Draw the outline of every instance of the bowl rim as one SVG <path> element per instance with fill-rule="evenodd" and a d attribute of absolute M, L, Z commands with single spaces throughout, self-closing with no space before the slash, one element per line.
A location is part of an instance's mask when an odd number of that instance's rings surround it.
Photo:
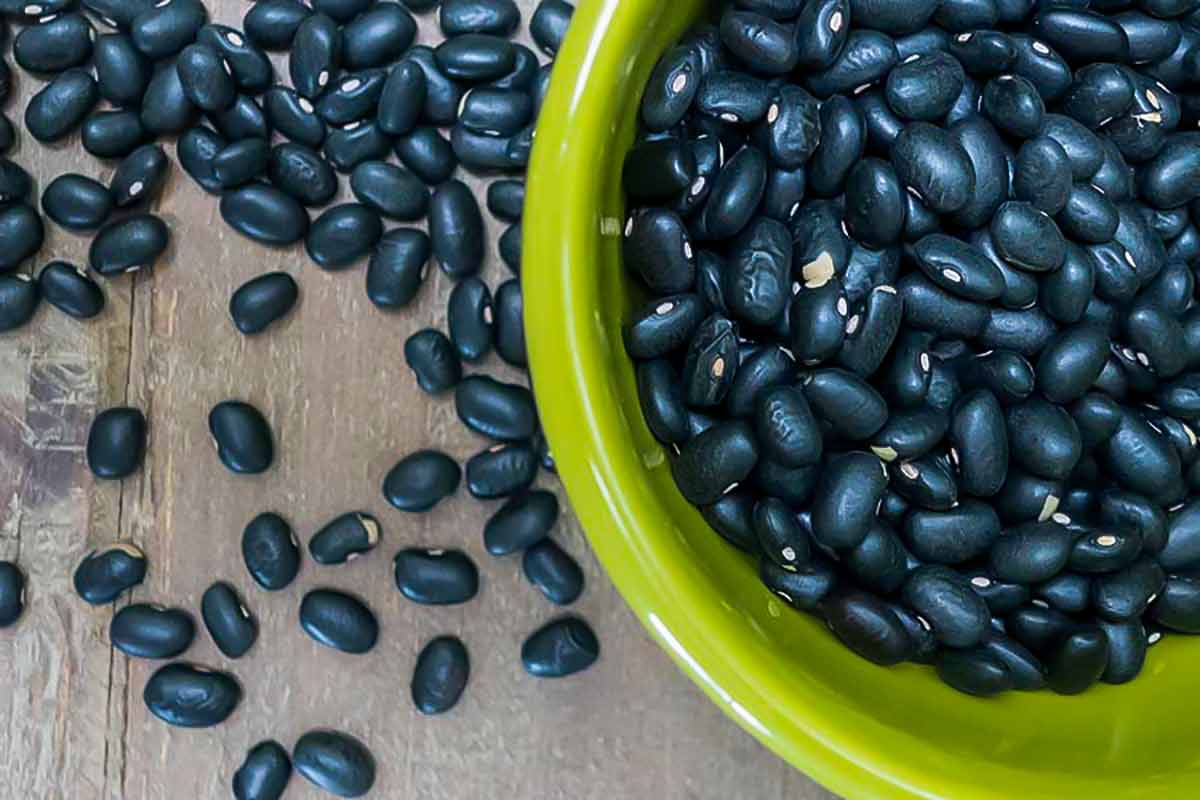
<path fill-rule="evenodd" d="M 612 132 L 589 122 L 596 105 L 605 102 L 625 76 L 626 56 L 621 48 L 605 47 L 606 40 L 632 37 L 650 13 L 662 17 L 702 5 L 702 0 L 583 0 L 576 9 L 566 38 L 558 53 L 528 172 L 526 206 L 523 215 L 524 259 L 522 281 L 530 370 L 544 430 L 555 454 L 557 470 L 591 546 L 621 595 L 649 634 L 728 716 L 782 758 L 832 790 L 850 797 L 929 798 L 943 796 L 934 775 L 920 788 L 903 780 L 899 754 L 891 756 L 863 739 L 816 693 L 779 695 L 786 682 L 766 672 L 751 654 L 759 647 L 725 614 L 717 597 L 696 591 L 685 570 L 664 557 L 654 538 L 643 535 L 638 509 L 630 504 L 634 479 L 612 461 L 603 445 L 607 432 L 627 424 L 616 409 L 604 402 L 604 380 L 588 367 L 589 357 L 607 345 L 572 271 L 588 262 L 586 242 L 612 232 L 612 220 L 598 219 L 593 201 L 601 181 L 594 167 Z M 805 707 L 804 724 L 783 710 Z M 552 447 L 569 440 L 572 447 Z"/>

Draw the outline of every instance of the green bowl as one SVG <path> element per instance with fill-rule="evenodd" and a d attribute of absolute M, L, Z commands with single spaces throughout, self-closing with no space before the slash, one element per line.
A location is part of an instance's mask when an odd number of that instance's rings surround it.
<path fill-rule="evenodd" d="M 706 8 L 700 0 L 582 0 L 559 56 L 534 147 L 524 219 L 524 302 L 530 362 L 542 419 L 563 483 L 593 547 L 622 595 L 654 638 L 729 716 L 786 760 L 828 787 L 850 798 L 1124 799 L 1197 797 L 1200 788 L 1200 641 L 1170 637 L 1152 650 L 1143 676 L 1124 687 L 1100 686 L 1078 697 L 1016 692 L 989 701 L 965 697 L 941 685 L 928 667 L 879 668 L 846 651 L 816 620 L 785 607 L 758 582 L 753 564 L 724 544 L 675 490 L 665 454 L 641 420 L 632 365 L 623 352 L 621 330 L 633 292 L 619 258 L 624 211 L 620 185 L 621 162 L 633 139 L 641 89 L 657 58 Z"/>

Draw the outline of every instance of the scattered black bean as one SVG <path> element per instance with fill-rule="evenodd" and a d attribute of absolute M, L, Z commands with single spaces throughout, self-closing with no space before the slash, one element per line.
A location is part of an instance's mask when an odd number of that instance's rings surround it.
<path fill-rule="evenodd" d="M 394 560 L 394 577 L 397 589 L 408 599 L 421 604 L 444 605 L 464 603 L 473 598 L 478 591 L 479 580 L 478 571 L 472 560 L 463 551 L 419 548 L 407 548 L 398 552 Z"/>
<path fill-rule="evenodd" d="M 50 219 L 63 227 L 73 230 L 87 230 L 100 227 L 108 218 L 114 206 L 114 199 L 109 189 L 94 179 L 74 173 L 65 173 L 53 179 L 43 192 L 41 201 L 43 210 Z"/>
<path fill-rule="evenodd" d="M 89 248 L 89 263 L 92 269 L 101 274 L 108 276 L 151 268 L 166 249 L 169 241 L 169 232 L 165 223 L 158 217 L 148 213 L 140 213 L 112 222 L 100 229 Z"/>
<path fill-rule="evenodd" d="M 274 457 L 274 447 L 270 427 L 266 420 L 258 410 L 250 404 L 239 401 L 224 401 L 213 407 L 208 418 L 209 430 L 221 462 L 233 473 L 254 474 L 263 472 L 270 467 Z"/>
<path fill-rule="evenodd" d="M 330 207 L 314 220 L 308 230 L 305 242 L 305 249 L 310 258 L 323 269 L 341 269 L 366 256 L 382 236 L 383 226 L 379 214 L 364 204 L 346 203 Z"/>
<path fill-rule="evenodd" d="M 315 589 L 305 594 L 300 606 L 299 615 L 301 628 L 318 643 L 347 653 L 360 654 L 370 651 L 378 641 L 379 625 L 373 612 L 364 603 L 354 596 L 332 589 Z"/>
<path fill-rule="evenodd" d="M 241 542 L 243 558 L 248 571 L 257 584 L 268 591 L 275 591 L 285 588 L 294 580 L 300 570 L 301 558 L 300 546 L 290 526 L 282 517 L 272 512 L 264 512 L 253 518 L 244 529 Z"/>
<path fill-rule="evenodd" d="M 292 764 L 287 752 L 279 743 L 273 740 L 264 740 L 251 747 L 233 777 L 232 786 L 235 800 L 279 800 L 283 795 L 292 773 Z"/>
<path fill-rule="evenodd" d="M 144 578 L 147 566 L 146 557 L 140 549 L 130 543 L 118 543 L 99 550 L 92 550 L 80 563 L 74 573 L 73 582 L 76 593 L 84 600 L 94 606 L 110 603 L 126 590 L 140 584 Z"/>
<path fill-rule="evenodd" d="M 348 512 L 333 519 L 313 535 L 309 542 L 309 550 L 314 560 L 323 565 L 329 565 L 345 563 L 372 549 L 378 544 L 380 533 L 379 523 L 374 517 L 364 512 Z"/>
<path fill-rule="evenodd" d="M 522 645 L 521 658 L 527 672 L 536 677 L 552 678 L 563 677 L 585 670 L 595 662 L 600 653 L 599 642 L 589 625 L 581 618 L 569 616 L 552 621 L 530 635 Z"/>
<path fill-rule="evenodd" d="M 121 479 L 130 475 L 140 467 L 144 458 L 147 428 L 146 420 L 141 410 L 130 407 L 116 407 L 103 410 L 95 417 L 89 430 L 86 452 L 87 463 L 94 475 L 106 479 Z"/>
<path fill-rule="evenodd" d="M 548 600 L 558 605 L 568 605 L 574 602 L 583 590 L 584 578 L 582 570 L 574 559 L 553 541 L 547 538 L 533 544 L 525 549 L 522 560 L 522 568 L 526 577 Z M 488 551 L 495 553 L 490 546 Z"/>
<path fill-rule="evenodd" d="M 453 459 L 441 452 L 432 450 L 421 450 L 402 458 L 388 473 L 383 482 L 383 493 L 388 502 L 400 510 L 418 512 L 427 511 L 443 499 L 451 495 L 456 491 L 461 480 L 461 469 Z"/>
<path fill-rule="evenodd" d="M 44 227 L 40 216 L 32 205 L 22 202 L 0 207 L 0 240 L 6 245 L 0 253 L 0 273 L 12 271 L 39 251 L 44 240 Z"/>
<path fill-rule="evenodd" d="M 305 236 L 309 227 L 308 214 L 300 203 L 282 190 L 266 184 L 252 183 L 221 195 L 220 210 L 223 218 L 232 228 L 255 241 L 271 245 L 286 245 L 299 240 Z"/>
<path fill-rule="evenodd" d="M 439 394 L 455 387 L 462 377 L 462 367 L 458 355 L 450 341 L 441 331 L 430 328 L 416 332 L 405 341 L 404 349 L 405 361 L 413 372 L 421 389 L 430 394 Z"/>
<path fill-rule="evenodd" d="M 256 621 L 250 614 L 232 586 L 225 582 L 217 582 L 210 586 L 203 594 L 201 602 L 202 617 L 206 627 L 215 644 L 226 657 L 233 659 L 241 658 L 252 647 L 258 636 L 258 626 Z"/>
<path fill-rule="evenodd" d="M 74 131 L 91 111 L 99 98 L 97 83 L 90 73 L 80 68 L 71 68 L 60 73 L 48 84 L 31 98 L 25 110 L 25 126 L 38 141 L 46 143 L 58 141 Z"/>
<path fill-rule="evenodd" d="M 143 693 L 144 702 L 151 713 L 167 724 L 187 728 L 211 727 L 224 721 L 232 714 L 242 699 L 242 688 L 231 674 L 175 661 L 160 668 L 147 680 Z"/>
<path fill-rule="evenodd" d="M 38 275 L 38 287 L 41 297 L 49 303 L 70 316 L 80 319 L 88 319 L 98 315 L 105 305 L 105 297 L 99 285 L 83 270 L 66 262 L 60 261 L 52 261 L 45 266 Z"/>
<path fill-rule="evenodd" d="M 0 561 L 0 629 L 9 627 L 16 623 L 22 614 L 25 606 L 26 584 L 24 574 L 17 565 L 9 561 Z"/>
<path fill-rule="evenodd" d="M 491 516 L 485 525 L 483 536 L 485 547 L 491 555 L 500 556 L 524 550 L 547 536 L 557 520 L 559 512 L 558 501 L 554 494 L 543 490 L 535 490 L 512 498 Z"/>
<path fill-rule="evenodd" d="M 377 307 L 387 310 L 402 308 L 413 300 L 425 279 L 431 252 L 429 236 L 424 231 L 408 228 L 394 228 L 381 237 L 369 260 L 367 274 L 367 293 L 369 298 Z"/>
<path fill-rule="evenodd" d="M 315 785 L 340 797 L 359 797 L 369 792 L 374 783 L 376 770 L 375 760 L 365 745 L 348 734 L 330 730 L 313 730 L 300 737 L 292 751 L 293 764 L 297 772 Z"/>
<path fill-rule="evenodd" d="M 411 693 L 414 704 L 421 713 L 430 715 L 443 713 L 450 710 L 459 701 L 468 681 L 470 669 L 469 657 L 466 648 L 458 638 L 450 636 L 442 636 L 432 640 L 423 647 L 416 661 L 411 686 Z"/>

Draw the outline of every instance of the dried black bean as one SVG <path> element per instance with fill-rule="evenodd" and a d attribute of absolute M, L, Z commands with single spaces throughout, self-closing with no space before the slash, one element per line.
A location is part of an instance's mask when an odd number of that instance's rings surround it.
<path fill-rule="evenodd" d="M 237 85 L 227 65 L 218 51 L 204 44 L 196 43 L 188 46 L 181 52 L 176 62 L 180 82 L 187 97 L 196 106 L 206 112 L 224 110 L 233 104 L 237 96 Z"/>
<path fill-rule="evenodd" d="M 829 628 L 840 641 L 858 655 L 874 663 L 887 666 L 907 660 L 912 653 L 914 645 L 904 626 L 881 599 L 864 592 L 852 591 L 835 591 L 821 602 L 821 612 Z"/>
<path fill-rule="evenodd" d="M 160 60 L 177 54 L 193 41 L 201 27 L 207 22 L 207 12 L 200 0 L 168 0 L 168 2 L 158 2 L 136 16 L 130 26 L 130 36 L 138 50 L 152 60 Z"/>
<path fill-rule="evenodd" d="M 914 54 L 918 57 L 901 55 L 904 61 L 888 74 L 885 87 L 886 98 L 893 111 L 906 120 L 936 121 L 945 116 L 962 90 L 964 83 L 964 72 L 962 66 L 954 56 L 941 52 L 933 52 L 926 55 Z"/>
<path fill-rule="evenodd" d="M 1024 524 L 1010 529 L 992 545 L 989 557 L 992 570 L 1002 580 L 1025 584 L 1038 583 L 1054 576 L 1064 568 L 1072 551 L 1072 537 L 1067 529 L 1055 522 L 1048 521 Z"/>
<path fill-rule="evenodd" d="M 141 54 L 127 35 L 119 33 L 100 35 L 94 43 L 93 63 L 95 67 L 99 93 L 103 98 L 120 107 L 135 107 L 141 103 L 143 95 L 150 83 L 152 71 L 149 61 Z"/>
<path fill-rule="evenodd" d="M 411 694 L 414 704 L 421 713 L 428 715 L 444 713 L 454 707 L 461 697 L 469 678 L 470 664 L 467 650 L 460 640 L 451 636 L 442 636 L 434 639 L 424 646 L 418 656 L 411 684 Z"/>
<path fill-rule="evenodd" d="M 314 730 L 306 733 L 297 741 L 292 753 L 293 764 L 297 772 L 315 785 L 332 794 L 342 797 L 359 797 L 369 792 L 375 781 L 376 769 L 375 760 L 365 745 L 348 734 L 331 730 Z"/>
<path fill-rule="evenodd" d="M 37 24 L 24 29 L 12 40 L 13 59 L 26 71 L 46 73 L 57 72 L 80 65 L 87 61 L 92 52 L 94 31 L 84 15 L 75 12 L 42 17 Z"/>
<path fill-rule="evenodd" d="M 990 506 L 974 499 L 966 499 L 953 508 L 938 510 L 923 508 L 911 510 L 905 520 L 903 530 L 904 540 L 914 555 L 926 563 L 958 564 L 974 560 L 984 555 L 1001 536 L 1000 520 Z M 905 469 L 902 463 L 896 473 Z M 903 494 L 897 486 L 892 489 Z"/>
<path fill-rule="evenodd" d="M 301 628 L 318 643 L 350 654 L 361 654 L 370 651 L 378 641 L 379 625 L 374 613 L 359 599 L 349 594 L 331 589 L 315 589 L 305 594 L 300 605 L 299 616 Z"/>
<path fill-rule="evenodd" d="M 426 511 L 455 492 L 461 480 L 461 470 L 454 460 L 439 451 L 421 450 L 403 458 L 388 472 L 383 484 L 383 496 L 396 508 L 407 511 Z"/>
<path fill-rule="evenodd" d="M 224 582 L 216 582 L 203 593 L 201 604 L 202 616 L 206 627 L 215 644 L 227 658 L 236 659 L 246 654 L 253 645 L 258 636 L 258 624 L 250 614 L 232 586 Z"/>
<path fill-rule="evenodd" d="M 114 646 L 129 656 L 151 659 L 174 658 L 187 650 L 194 638 L 195 624 L 191 615 L 186 610 L 145 603 L 134 603 L 121 608 L 112 618 L 109 630 L 109 638 Z"/>
<path fill-rule="evenodd" d="M 313 148 L 321 147 L 326 135 L 326 125 L 317 115 L 313 104 L 290 88 L 283 86 L 275 86 L 265 93 L 263 101 L 264 113 L 271 126 L 293 142 Z"/>
<path fill-rule="evenodd" d="M 473 561 L 463 551 L 419 548 L 407 548 L 398 552 L 394 559 L 394 578 L 397 589 L 412 602 L 430 605 L 447 605 L 464 603 L 472 599 L 478 592 L 479 578 L 477 569 Z"/>
<path fill-rule="evenodd" d="M 59 225 L 72 230 L 87 230 L 99 227 L 106 221 L 114 205 L 113 198 L 108 188 L 96 180 L 74 173 L 65 173 L 53 179 L 43 192 L 41 203 L 43 210 L 49 218 Z"/>
<path fill-rule="evenodd" d="M 892 38 L 874 30 L 854 29 L 849 32 L 841 49 L 824 70 L 807 74 L 804 80 L 805 86 L 816 95 L 823 98 L 840 93 L 850 93 L 865 85 L 872 84 L 882 79 L 898 63 L 899 55 Z M 805 48 L 801 42 L 800 53 L 802 58 Z M 831 16 L 826 24 L 832 26 L 834 20 Z M 840 24 L 845 24 L 846 14 Z"/>
<path fill-rule="evenodd" d="M 860 543 L 869 531 L 878 505 L 888 482 L 887 470 L 877 457 L 868 453 L 852 452 L 838 456 L 829 462 L 822 477 L 812 508 L 813 535 L 819 543 L 836 548 L 854 547 Z"/>
<path fill-rule="evenodd" d="M 1101 678 L 1108 664 L 1108 639 L 1102 628 L 1096 626 L 1085 626 L 1072 633 L 1054 649 L 1047 660 L 1047 686 L 1058 694 L 1076 694 L 1083 691 Z"/>
<path fill-rule="evenodd" d="M 629 217 L 624 230 L 621 246 L 625 267 L 638 275 L 645 284 L 655 292 L 672 294 L 690 291 L 695 281 L 695 264 L 687 230 L 678 214 L 666 209 L 646 209 L 637 211 Z"/>
<path fill-rule="evenodd" d="M 1018 74 L 1004 74 L 991 79 L 985 84 L 982 96 L 981 111 L 997 128 L 1015 138 L 1024 139 L 1036 135 L 1042 125 L 1045 113 L 1043 98 L 1032 81 L 1020 75 L 1020 57 L 1018 57 Z"/>
<path fill-rule="evenodd" d="M 425 278 L 431 253 L 431 244 L 425 231 L 408 228 L 394 228 L 381 237 L 369 259 L 367 274 L 367 296 L 377 307 L 389 310 L 404 307 L 412 301 Z"/>
<path fill-rule="evenodd" d="M 309 551 L 315 561 L 324 565 L 341 564 L 358 557 L 374 548 L 378 543 L 380 535 L 380 527 L 378 521 L 372 516 L 364 512 L 348 512 L 334 518 L 315 533 L 308 543 Z"/>
<path fill-rule="evenodd" d="M 279 800 L 283 795 L 292 773 L 291 761 L 285 749 L 275 740 L 264 740 L 251 747 L 233 777 L 232 786 L 235 800 Z"/>
<path fill-rule="evenodd" d="M 213 169 L 213 159 L 226 145 L 225 140 L 209 128 L 202 126 L 196 126 L 183 133 L 178 140 L 176 153 L 181 165 L 193 180 L 207 192 L 214 194 L 221 192 L 221 186 Z"/>
<path fill-rule="evenodd" d="M 81 269 L 64 261 L 52 261 L 47 264 L 38 275 L 37 283 L 40 296 L 52 305 L 70 316 L 80 319 L 87 319 L 98 315 L 105 305 L 105 296 L 97 283 Z"/>
<path fill-rule="evenodd" d="M 134 545 L 127 543 L 118 543 L 102 549 L 92 551 L 81 560 L 73 575 L 73 585 L 76 592 L 82 599 L 93 605 L 102 605 L 112 602 L 125 591 L 141 583 L 145 575 L 147 563 L 144 553 Z"/>
<path fill-rule="evenodd" d="M 292 40 L 289 56 L 289 73 L 292 84 L 300 95 L 314 101 L 331 81 L 341 59 L 342 43 L 342 33 L 336 22 L 324 13 L 316 13 L 305 18 L 297 27 Z"/>
<path fill-rule="evenodd" d="M 209 430 L 221 462 L 233 473 L 254 474 L 263 472 L 270 467 L 274 457 L 274 448 L 269 424 L 259 411 L 248 403 L 237 401 L 224 401 L 214 406 L 208 416 Z"/>
<path fill-rule="evenodd" d="M 1144 664 L 1148 647 L 1146 630 L 1139 621 L 1117 623 L 1098 621 L 1098 625 L 1105 634 L 1108 644 L 1108 661 L 1100 679 L 1106 683 L 1121 684 L 1131 681 L 1140 673 Z"/>
<path fill-rule="evenodd" d="M 81 142 L 86 151 L 99 158 L 112 158 L 123 157 L 131 152 L 145 140 L 146 134 L 137 111 L 127 110 L 123 111 L 102 111 L 91 114 L 84 122 L 81 128 Z"/>
<path fill-rule="evenodd" d="M 300 203 L 282 190 L 263 183 L 252 183 L 223 194 L 220 203 L 220 211 L 223 218 L 234 230 L 260 243 L 272 245 L 285 245 L 303 239 L 309 227 L 308 214 Z"/>
<path fill-rule="evenodd" d="M 1099 575 L 1093 582 L 1093 605 L 1102 616 L 1112 621 L 1126 621 L 1140 616 L 1163 590 L 1168 578 L 1160 565 L 1151 558 L 1144 556 L 1117 572 Z"/>
<path fill-rule="evenodd" d="M 523 318 L 523 299 L 519 279 L 511 279 L 501 284 L 496 290 L 494 307 L 495 319 L 495 345 L 496 351 L 504 361 L 514 366 L 524 368 L 527 363 L 526 347 Z"/>
<path fill-rule="evenodd" d="M 146 420 L 141 410 L 131 407 L 108 408 L 96 415 L 89 430 L 86 452 L 88 466 L 96 477 L 107 479 L 119 479 L 129 476 L 141 466 L 144 457 L 146 438 Z"/>
<path fill-rule="evenodd" d="M 241 285 L 231 296 L 229 311 L 234 324 L 241 333 L 249 335 L 260 332 L 288 313 L 296 303 L 298 296 L 298 287 L 294 279 L 286 272 L 274 272 L 263 274 Z"/>
<path fill-rule="evenodd" d="M 989 615 L 986 604 L 973 590 L 969 581 L 958 572 L 940 565 L 926 565 L 917 568 L 910 574 L 903 587 L 902 592 L 905 603 L 929 624 L 938 640 L 951 647 L 964 648 L 979 644 L 987 634 Z"/>
<path fill-rule="evenodd" d="M 341 127 L 330 128 L 324 143 L 323 153 L 336 170 L 345 173 L 349 173 L 362 162 L 384 159 L 391 144 L 391 140 L 378 126 L 374 121 L 355 121 Z"/>
<path fill-rule="evenodd" d="M 332 199 L 338 188 L 337 178 L 331 166 L 317 152 L 304 145 L 285 141 L 271 148 L 266 167 L 271 184 L 307 206 L 320 206 Z"/>
<path fill-rule="evenodd" d="M 433 194 L 429 210 L 430 234 L 435 257 L 446 274 L 456 280 L 472 275 L 479 270 L 483 257 L 483 224 L 478 205 L 469 188 L 460 181 L 452 181 L 438 187 Z"/>
<path fill-rule="evenodd" d="M 301 24 L 312 13 L 312 9 L 298 0 L 263 0 L 250 7 L 242 21 L 246 29 L 246 36 L 260 47 L 270 50 L 285 50 L 292 46 L 292 41 Z"/>
<path fill-rule="evenodd" d="M 277 591 L 289 586 L 299 572 L 301 561 L 300 546 L 290 525 L 280 516 L 272 512 L 264 512 L 254 517 L 244 529 L 241 542 L 243 559 L 248 571 L 257 584 L 268 591 Z"/>
<path fill-rule="evenodd" d="M 838 94 L 821 104 L 819 120 L 821 138 L 807 164 L 806 171 L 810 189 L 821 196 L 830 196 L 838 194 L 850 169 L 862 155 L 866 142 L 866 127 L 863 113 L 853 101 Z"/>
<path fill-rule="evenodd" d="M 24 119 L 26 127 L 37 140 L 45 143 L 58 141 L 73 131 L 93 109 L 99 97 L 96 81 L 90 73 L 80 68 L 71 68 L 60 73 L 48 84 L 33 96 L 26 107 Z"/>
<path fill-rule="evenodd" d="M 309 257 L 320 267 L 327 270 L 341 269 L 366 256 L 382 236 L 383 228 L 381 219 L 374 210 L 363 204 L 346 203 L 330 207 L 314 220 L 309 228 L 305 241 L 305 249 Z"/>
<path fill-rule="evenodd" d="M 123 208 L 156 196 L 164 184 L 170 168 L 170 163 L 163 148 L 156 144 L 147 144 L 136 149 L 123 159 L 112 176 L 108 189 L 113 202 L 117 208 Z"/>
<path fill-rule="evenodd" d="M 178 662 L 162 666 L 147 680 L 143 693 L 144 702 L 151 713 L 167 724 L 187 728 L 209 727 L 221 723 L 233 713 L 242 698 L 242 690 L 235 678 L 227 673 Z"/>
<path fill-rule="evenodd" d="M 1013 678 L 1005 664 L 986 650 L 977 647 L 969 650 L 946 650 L 941 653 L 937 663 L 938 676 L 948 685 L 961 692 L 980 697 L 990 697 L 1016 687 Z"/>
<path fill-rule="evenodd" d="M 577 617 L 569 616 L 554 620 L 531 634 L 522 645 L 521 658 L 526 671 L 535 677 L 552 678 L 563 677 L 585 670 L 596 661 L 600 653 L 599 643 L 589 624 Z"/>
<path fill-rule="evenodd" d="M 468 490 L 474 497 L 481 499 L 492 499 L 517 494 L 529 488 L 537 474 L 538 456 L 529 444 L 497 444 L 477 454 L 466 463 L 466 474 Z"/>

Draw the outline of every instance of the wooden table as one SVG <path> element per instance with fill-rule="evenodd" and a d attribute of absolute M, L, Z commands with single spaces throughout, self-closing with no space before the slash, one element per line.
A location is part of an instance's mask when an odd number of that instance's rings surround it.
<path fill-rule="evenodd" d="M 399 314 L 382 314 L 365 298 L 363 265 L 338 273 L 321 272 L 296 248 L 274 251 L 250 243 L 223 225 L 216 204 L 177 167 L 155 210 L 169 223 L 173 244 L 157 270 L 104 282 L 109 305 L 98 319 L 81 323 L 44 304 L 30 326 L 0 338 L 0 557 L 17 560 L 29 576 L 28 611 L 16 627 L 0 632 L 0 796 L 7 798 L 215 798 L 229 796 L 230 777 L 250 745 L 270 736 L 289 746 L 308 728 L 332 725 L 367 741 L 380 763 L 375 798 L 671 799 L 680 798 L 827 798 L 832 796 L 772 755 L 720 714 L 648 638 L 598 567 L 575 520 L 566 514 L 555 535 L 585 566 L 589 586 L 573 609 L 591 621 L 602 641 L 602 658 L 589 672 L 564 681 L 535 680 L 522 671 L 517 653 L 526 634 L 559 612 L 524 581 L 518 558 L 494 559 L 482 550 L 481 528 L 492 507 L 460 492 L 429 515 L 405 515 L 387 506 L 378 488 L 385 472 L 402 454 L 431 445 L 464 459 L 486 443 L 458 424 L 451 400 L 421 394 L 402 360 L 404 338 L 424 326 L 444 326 L 448 281 L 434 269 L 417 303 Z M 110 648 L 107 630 L 113 607 L 89 608 L 71 590 L 73 568 L 89 549 L 119 539 L 133 540 L 151 561 L 146 582 L 119 602 L 154 601 L 198 610 L 200 594 L 217 578 L 234 583 L 261 625 L 261 636 L 249 655 L 233 663 L 221 657 L 203 629 L 185 658 L 233 671 L 245 687 L 245 700 L 227 724 L 206 731 L 173 730 L 148 714 L 140 694 L 156 663 L 129 659 Z M 269 508 L 285 515 L 305 542 L 318 525 L 344 510 L 367 509 L 383 522 L 382 545 L 369 556 L 337 568 L 306 561 L 299 579 L 285 591 L 267 594 L 252 583 L 240 559 L 240 534 L 247 520 Z M 482 569 L 481 594 L 462 607 L 421 608 L 401 598 L 393 585 L 390 555 L 405 545 L 453 546 L 467 550 Z M 304 591 L 326 584 L 359 593 L 381 617 L 381 643 L 367 656 L 350 656 L 316 645 L 297 626 L 297 607 Z M 277 464 L 263 477 L 236 477 L 221 467 L 209 441 L 205 419 L 212 405 L 229 397 L 249 400 L 266 414 L 277 438 Z M 422 718 L 412 707 L 408 686 L 415 656 L 425 641 L 443 632 L 462 636 L 473 658 L 470 686 L 458 707 L 442 718 Z M 123 403 L 146 412 L 151 430 L 145 468 L 120 483 L 94 481 L 82 453 L 96 411 Z M 264 336 L 243 338 L 228 320 L 229 293 L 248 278 L 275 268 L 291 272 L 301 285 L 301 302 L 288 319 Z M 34 173 L 39 191 L 57 174 L 72 170 L 107 181 L 114 165 L 94 160 L 74 140 L 43 148 L 22 131 L 14 159 Z M 48 224 L 47 240 L 35 266 L 57 257 L 84 264 L 88 240 Z M 20 73 L 7 113 L 17 122 L 38 82 Z M 244 2 L 210 1 L 214 19 L 239 26 Z M 485 274 L 493 287 L 506 276 L 492 245 Z M 288 798 L 324 796 L 297 776 Z M 493 356 L 481 368 L 510 373 Z M 493 241 L 503 228 L 489 218 L 488 232 Z M 519 0 L 527 20 L 534 2 Z M 436 20 L 425 16 L 423 40 Z"/>

